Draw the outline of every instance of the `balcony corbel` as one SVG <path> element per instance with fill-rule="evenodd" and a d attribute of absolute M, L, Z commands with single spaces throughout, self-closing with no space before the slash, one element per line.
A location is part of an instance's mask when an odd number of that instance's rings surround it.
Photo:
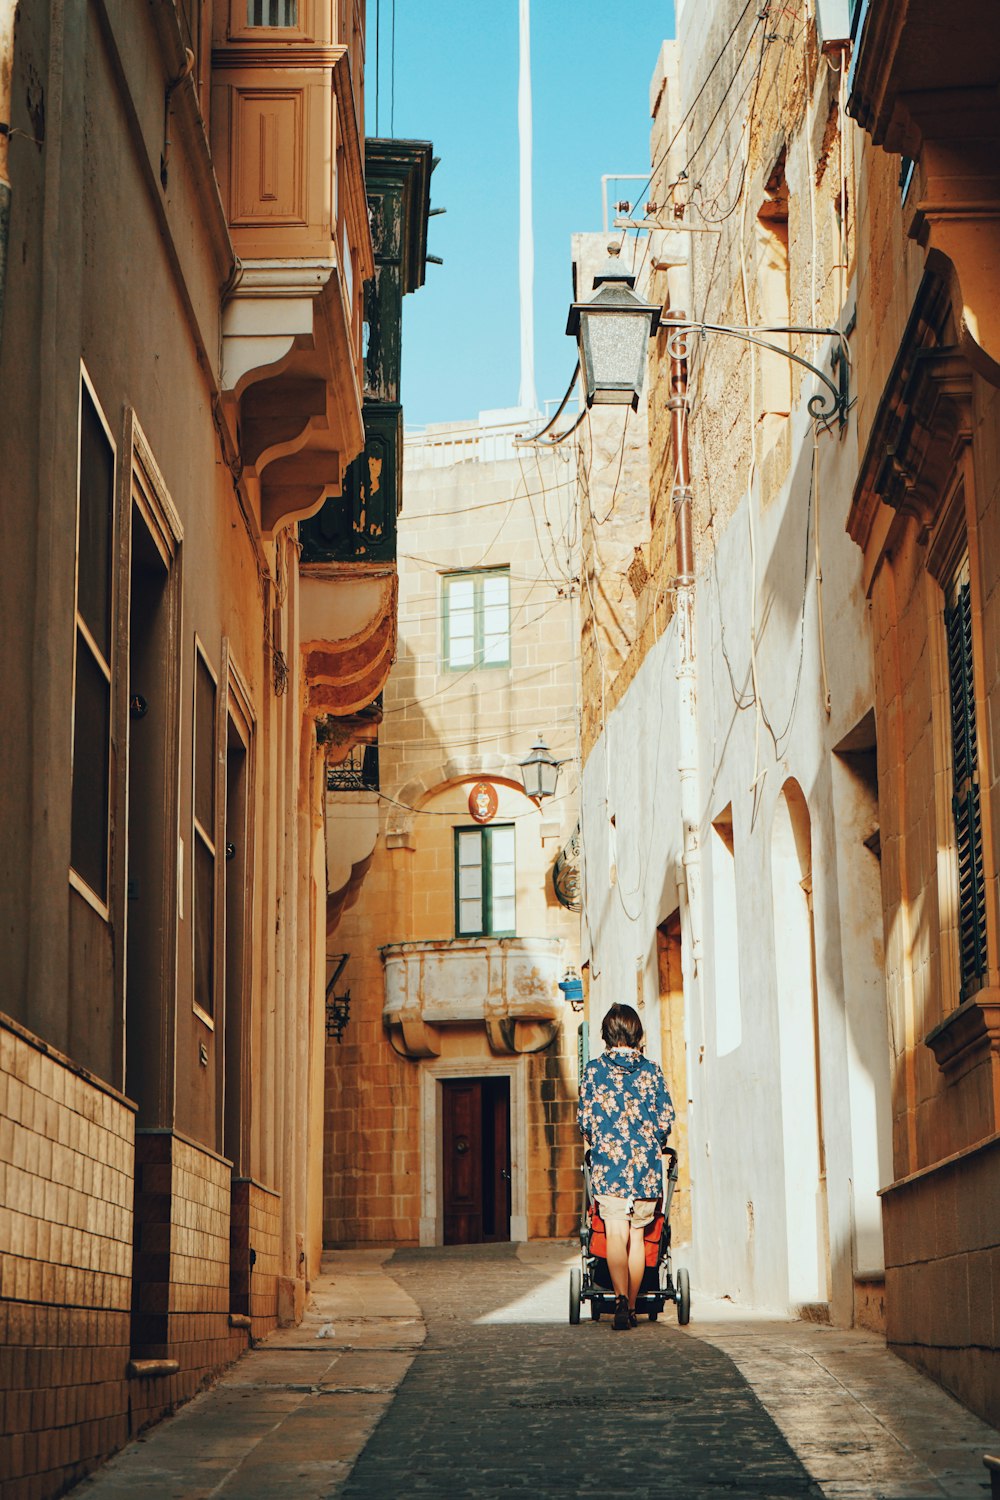
<path fill-rule="evenodd" d="M 394 658 L 397 634 L 397 579 L 395 567 L 368 568 L 347 564 L 319 564 L 301 568 L 303 663 L 307 686 L 307 711 L 315 717 L 330 716 L 341 719 L 363 712 L 382 691 Z M 335 590 L 327 586 L 332 582 L 339 584 Z"/>

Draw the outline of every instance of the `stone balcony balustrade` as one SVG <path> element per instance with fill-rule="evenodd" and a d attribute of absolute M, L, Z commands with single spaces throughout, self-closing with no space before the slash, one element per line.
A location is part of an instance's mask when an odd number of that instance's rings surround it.
<path fill-rule="evenodd" d="M 401 1055 L 416 1058 L 441 1055 L 441 1028 L 457 1025 L 484 1024 L 493 1052 L 506 1055 L 540 1051 L 553 1040 L 564 1005 L 558 986 L 563 967 L 562 945 L 558 939 L 509 937 L 501 938 L 484 937 L 407 942 L 388 945 L 380 949 L 384 967 L 385 994 L 383 1016 L 393 1045 Z"/>

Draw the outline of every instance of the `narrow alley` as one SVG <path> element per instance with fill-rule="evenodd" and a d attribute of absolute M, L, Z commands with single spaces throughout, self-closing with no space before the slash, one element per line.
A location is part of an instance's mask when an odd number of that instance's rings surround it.
<path fill-rule="evenodd" d="M 0 1500 L 290 1500 L 628 1496 L 630 1500 L 1000 1500 L 1000 0 L 395 0 L 0 0 Z"/>
<path fill-rule="evenodd" d="M 141 1495 L 143 1500 L 358 1500 L 407 1494 L 489 1500 L 516 1493 L 538 1498 L 603 1494 L 646 1500 L 777 1500 L 801 1495 L 844 1500 L 980 1500 L 990 1492 L 982 1454 L 998 1450 L 1000 1435 L 887 1351 L 875 1334 L 750 1314 L 720 1300 L 697 1306 L 690 1326 L 680 1331 L 672 1312 L 621 1337 L 612 1332 L 609 1318 L 568 1326 L 565 1293 L 573 1246 L 551 1243 L 329 1253 L 302 1325 L 272 1334 L 210 1389 L 122 1452 L 73 1491 L 74 1500 L 106 1500 Z"/>

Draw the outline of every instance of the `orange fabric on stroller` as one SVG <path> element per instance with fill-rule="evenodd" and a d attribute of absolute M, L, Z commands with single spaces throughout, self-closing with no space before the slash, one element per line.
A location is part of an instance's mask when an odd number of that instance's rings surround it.
<path fill-rule="evenodd" d="M 645 1248 L 645 1266 L 654 1268 L 658 1262 L 659 1246 L 664 1224 L 664 1218 L 659 1206 L 653 1219 L 644 1229 Z M 605 1226 L 596 1203 L 591 1203 L 590 1209 L 591 1223 L 590 1253 L 602 1259 L 607 1260 L 607 1243 Z"/>

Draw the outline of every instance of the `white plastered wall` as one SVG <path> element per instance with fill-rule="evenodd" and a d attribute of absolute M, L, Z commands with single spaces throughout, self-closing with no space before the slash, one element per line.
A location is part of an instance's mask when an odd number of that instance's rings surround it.
<path fill-rule="evenodd" d="M 598 1050 L 600 1017 L 613 1001 L 634 995 L 637 967 L 644 971 L 644 1023 L 652 1044 L 658 1036 L 655 928 L 680 905 L 682 916 L 694 1245 L 691 1258 L 698 1287 L 757 1307 L 782 1310 L 794 1304 L 788 1249 L 814 1234 L 814 1207 L 788 1200 L 784 1143 L 795 1099 L 782 1095 L 776 949 L 783 928 L 772 885 L 771 834 L 780 789 L 791 776 L 803 789 L 811 824 L 814 916 L 833 1318 L 851 1322 L 854 1275 L 879 1270 L 880 1234 L 877 1192 L 888 1164 L 888 1047 L 877 981 L 881 923 L 879 906 L 862 909 L 844 862 L 844 842 L 859 836 L 859 820 L 834 793 L 835 747 L 864 716 L 873 698 L 859 554 L 843 530 L 843 505 L 857 461 L 853 435 L 821 440 L 819 519 L 831 715 L 824 711 L 813 563 L 803 592 L 807 515 L 815 525 L 817 505 L 809 500 L 811 430 L 802 416 L 793 416 L 795 462 L 782 492 L 762 512 L 757 505 L 757 668 L 762 702 L 778 734 L 780 754 L 751 706 L 738 707 L 729 668 L 738 687 L 748 674 L 750 597 L 746 499 L 717 543 L 716 564 L 699 572 L 697 618 L 701 833 L 706 957 L 697 981 L 692 971 L 690 931 L 676 873 L 679 854 L 675 633 L 672 624 L 649 653 L 588 759 L 583 776 L 583 821 L 591 984 L 591 1046 Z M 715 819 L 731 803 L 732 807 L 741 997 L 741 1036 L 737 1047 L 718 1055 L 712 900 Z"/>

